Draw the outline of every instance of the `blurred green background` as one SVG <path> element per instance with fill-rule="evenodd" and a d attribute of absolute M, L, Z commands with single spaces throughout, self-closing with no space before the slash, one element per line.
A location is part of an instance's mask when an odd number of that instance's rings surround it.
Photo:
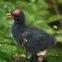
<path fill-rule="evenodd" d="M 35 26 L 39 28 L 41 28 L 48 32 L 49 33 L 53 34 L 56 38 L 56 46 L 52 48 L 48 49 L 47 58 L 49 62 L 62 62 L 62 0 L 56 0 L 58 1 L 54 0 L 0 0 L 0 62 L 12 62 L 14 59 L 16 53 L 17 55 L 17 53 L 21 55 L 23 53 L 28 57 L 25 59 L 29 60 L 30 55 L 29 53 L 25 53 L 23 49 L 18 46 L 18 45 L 12 37 L 11 31 L 11 27 L 13 22 L 13 20 L 8 18 L 6 15 L 6 13 L 10 12 L 16 9 L 20 9 L 24 11 L 26 18 L 26 22 L 28 25 Z"/>

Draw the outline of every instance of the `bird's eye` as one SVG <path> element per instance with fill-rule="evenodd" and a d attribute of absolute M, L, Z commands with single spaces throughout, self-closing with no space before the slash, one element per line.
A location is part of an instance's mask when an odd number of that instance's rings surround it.
<path fill-rule="evenodd" d="M 11 13 L 12 15 L 12 12 Z"/>
<path fill-rule="evenodd" d="M 12 14 L 15 15 L 16 15 L 15 11 L 13 11 Z"/>

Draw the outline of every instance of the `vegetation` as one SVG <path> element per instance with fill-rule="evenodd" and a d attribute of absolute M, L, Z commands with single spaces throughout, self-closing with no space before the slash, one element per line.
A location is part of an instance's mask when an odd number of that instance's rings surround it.
<path fill-rule="evenodd" d="M 62 43 L 62 10 L 61 12 L 62 8 L 61 10 L 62 4 L 62 0 L 57 0 L 59 1 L 53 0 L 0 0 L 0 62 L 11 62 L 11 61 L 15 56 L 16 52 L 17 53 L 21 55 L 23 53 L 27 55 L 27 59 L 29 59 L 30 54 L 29 56 L 27 52 L 26 54 L 23 49 L 19 48 L 18 44 L 16 43 L 12 37 L 11 32 L 11 26 L 13 22 L 13 20 L 8 18 L 6 15 L 6 13 L 10 12 L 16 9 L 20 9 L 24 11 L 26 18 L 26 22 L 28 25 L 35 26 L 41 28 L 42 28 L 49 33 L 53 34 L 54 35 L 55 35 L 57 42 L 58 42 Z M 56 49 L 52 49 L 50 52 L 50 48 L 48 54 L 47 53 L 47 58 L 50 60 L 50 62 L 61 62 L 60 58 L 61 59 L 59 56 L 62 55 L 61 52 L 62 48 L 60 51 L 59 48 L 60 47 L 54 47 L 58 49 L 54 50 Z M 57 61 L 56 58 L 59 58 Z M 57 54 L 57 50 L 59 51 Z M 49 55 L 51 58 L 49 59 Z M 52 54 L 53 56 L 50 55 Z"/>

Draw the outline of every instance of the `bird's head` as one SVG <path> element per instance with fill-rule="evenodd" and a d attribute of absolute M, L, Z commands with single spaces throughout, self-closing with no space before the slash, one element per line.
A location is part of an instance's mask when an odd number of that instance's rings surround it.
<path fill-rule="evenodd" d="M 14 10 L 13 12 L 7 13 L 9 19 L 10 18 L 14 18 L 16 20 L 23 20 L 25 18 L 24 15 L 23 11 L 19 9 Z"/>
<path fill-rule="evenodd" d="M 12 11 L 14 12 L 7 13 L 7 14 L 9 18 L 13 18 L 19 15 L 20 13 L 21 15 L 21 10 L 17 9 L 17 10 Z"/>

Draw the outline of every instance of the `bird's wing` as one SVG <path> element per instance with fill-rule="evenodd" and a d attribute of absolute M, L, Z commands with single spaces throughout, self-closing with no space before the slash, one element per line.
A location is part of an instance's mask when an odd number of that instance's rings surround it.
<path fill-rule="evenodd" d="M 31 33 L 29 32 L 23 32 L 21 35 L 23 41 L 22 46 L 22 47 L 25 51 L 26 53 L 26 49 L 24 45 L 26 42 L 27 44 L 28 39 L 31 38 Z"/>
<path fill-rule="evenodd" d="M 27 41 L 24 45 L 27 51 L 31 52 L 32 53 L 38 53 L 36 52 L 41 51 L 50 47 L 54 45 L 54 37 L 46 33 L 44 34 L 46 35 L 42 34 L 32 34 L 31 36 L 31 32 L 30 34 L 25 34 L 26 37 L 30 36 L 28 37 L 30 38 L 26 38 L 27 40 Z"/>
<path fill-rule="evenodd" d="M 22 34 L 22 38 L 28 38 L 32 37 L 32 33 L 30 32 L 23 32 Z"/>

